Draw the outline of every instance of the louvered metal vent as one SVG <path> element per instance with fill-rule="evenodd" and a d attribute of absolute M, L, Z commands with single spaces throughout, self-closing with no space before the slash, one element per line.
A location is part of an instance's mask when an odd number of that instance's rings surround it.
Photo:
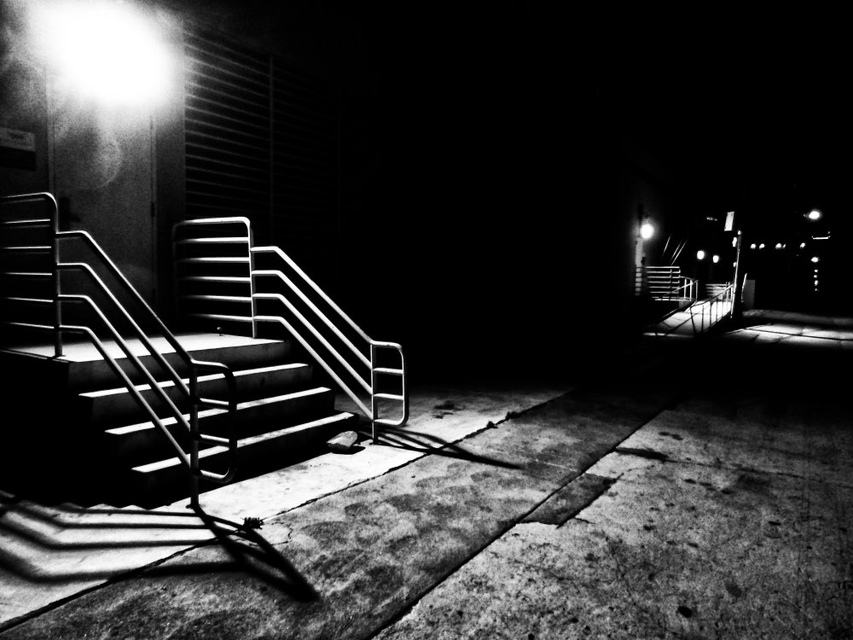
<path fill-rule="evenodd" d="M 186 153 L 186 205 L 188 218 L 240 215 L 247 216 L 263 230 L 269 217 L 271 170 L 269 62 L 263 57 L 190 33 L 185 38 L 187 69 L 185 119 Z"/>
<path fill-rule="evenodd" d="M 340 199 L 340 140 L 337 87 L 333 82 L 316 78 L 264 54 L 256 53 L 195 29 L 185 35 L 186 73 L 186 213 L 187 219 L 238 215 L 250 218 L 258 242 L 280 245 L 315 275 L 329 270 L 329 262 L 337 252 Z"/>

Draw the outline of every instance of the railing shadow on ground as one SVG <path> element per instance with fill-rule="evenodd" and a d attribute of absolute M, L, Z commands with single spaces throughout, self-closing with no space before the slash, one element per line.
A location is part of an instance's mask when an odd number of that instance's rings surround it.
<path fill-rule="evenodd" d="M 298 601 L 309 602 L 318 600 L 320 596 L 307 580 L 301 575 L 291 562 L 257 531 L 258 525 L 237 524 L 231 521 L 208 514 L 198 507 L 194 510 L 214 535 L 217 541 L 232 559 L 230 565 L 225 565 L 221 562 L 195 563 L 191 565 L 161 565 L 148 570 L 145 574 L 150 576 L 227 571 L 244 572 L 283 592 Z"/>
<path fill-rule="evenodd" d="M 463 448 L 456 442 L 450 442 L 431 434 L 398 427 L 384 427 L 376 445 L 392 447 L 437 456 L 453 458 L 470 462 L 489 465 L 509 469 L 521 469 L 518 465 L 501 460 L 477 454 Z M 363 431 L 359 433 L 363 438 L 369 435 Z"/>
<path fill-rule="evenodd" d="M 258 530 L 263 525 L 260 519 L 246 519 L 242 524 L 211 515 L 199 507 L 191 507 L 186 511 L 150 511 L 142 509 L 97 508 L 56 506 L 46 509 L 25 500 L 20 496 L 0 495 L 0 532 L 12 537 L 43 553 L 43 564 L 49 566 L 57 554 L 105 552 L 146 548 L 177 547 L 184 550 L 219 547 L 226 552 L 230 560 L 163 563 L 181 551 L 133 565 L 87 569 L 81 565 L 71 570 L 43 570 L 36 563 L 5 545 L 0 551 L 0 569 L 35 585 L 45 585 L 136 577 L 229 572 L 243 572 L 263 581 L 298 601 L 313 601 L 319 595 L 298 571 Z M 61 541 L 44 531 L 45 526 L 53 526 L 85 536 L 85 532 L 91 533 L 92 540 Z M 166 530 L 185 535 L 151 536 L 128 540 L 114 539 L 132 531 L 137 533 L 146 530 Z M 31 529 L 6 517 L 12 512 L 42 525 Z M 102 520 L 106 517 L 134 518 L 145 519 L 139 522 L 111 523 Z M 113 534 L 115 538 L 98 541 L 96 530 Z M 191 536 L 188 532 L 200 532 L 209 531 L 208 537 Z"/>

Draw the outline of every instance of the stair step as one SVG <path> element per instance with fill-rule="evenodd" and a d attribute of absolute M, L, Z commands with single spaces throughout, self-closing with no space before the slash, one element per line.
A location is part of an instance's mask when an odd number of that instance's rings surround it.
<path fill-rule="evenodd" d="M 353 413 L 342 412 L 322 418 L 239 439 L 237 453 L 238 479 L 259 475 L 272 468 L 279 468 L 282 463 L 307 453 L 342 431 L 355 428 L 358 419 Z M 173 495 L 187 495 L 184 491 L 187 473 L 180 461 L 174 456 L 134 467 L 131 471 L 131 484 L 140 504 L 164 502 L 173 499 Z M 229 457 L 227 447 L 213 446 L 200 451 L 199 458 L 203 469 L 224 473 Z"/>
<path fill-rule="evenodd" d="M 289 341 L 258 339 L 240 336 L 209 332 L 177 335 L 178 343 L 197 361 L 220 362 L 235 370 L 278 364 L 287 360 L 292 346 Z M 67 362 L 69 387 L 74 391 L 81 392 L 116 386 L 117 379 L 115 374 L 94 346 L 89 341 L 66 342 L 63 359 Z M 184 360 L 176 354 L 174 349 L 164 338 L 154 338 L 150 341 L 164 359 L 181 374 L 186 375 L 186 371 L 182 371 Z M 139 340 L 128 340 L 131 351 L 152 372 L 160 372 L 162 368 Z M 128 360 L 122 349 L 114 343 L 106 342 L 108 353 L 121 363 L 125 363 L 127 372 L 133 381 L 140 384 L 145 382 Z M 48 357 L 52 356 L 52 346 L 42 346 Z"/>
<path fill-rule="evenodd" d="M 289 363 L 235 371 L 237 402 L 243 402 L 261 397 L 273 390 L 295 389 L 308 383 L 312 374 L 311 366 L 304 363 Z M 124 387 L 86 392 L 79 394 L 81 417 L 91 423 L 109 427 L 120 424 L 126 424 L 144 419 L 145 414 L 129 391 Z M 228 386 L 222 375 L 213 374 L 198 377 L 201 397 L 216 398 L 225 398 Z M 159 384 L 168 397 L 180 408 L 186 399 L 173 381 Z M 138 385 L 136 388 L 147 402 L 159 413 L 162 403 L 148 385 Z M 183 378 L 184 383 L 188 385 L 190 380 Z"/>
<path fill-rule="evenodd" d="M 308 417 L 315 417 L 324 411 L 333 411 L 334 394 L 329 387 L 318 387 L 270 397 L 257 399 L 237 404 L 236 429 L 241 436 L 251 436 L 273 421 L 278 425 L 292 423 Z M 113 461 L 137 464 L 161 455 L 170 455 L 169 443 L 153 423 L 149 421 L 104 430 L 106 452 Z M 222 409 L 208 409 L 199 412 L 200 432 L 210 435 L 225 435 L 227 428 L 227 412 Z M 180 444 L 186 444 L 188 433 L 176 428 L 172 432 Z M 162 421 L 168 427 L 176 427 L 178 421 L 174 418 L 167 418 Z"/>

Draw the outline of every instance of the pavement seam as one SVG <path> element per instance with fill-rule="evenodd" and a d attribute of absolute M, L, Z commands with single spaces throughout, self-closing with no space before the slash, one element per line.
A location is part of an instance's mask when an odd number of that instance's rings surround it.
<path fill-rule="evenodd" d="M 636 454 L 634 449 L 627 448 L 620 451 L 618 447 L 611 452 L 620 455 L 631 456 L 654 460 L 663 463 L 672 463 L 697 466 L 713 469 L 744 472 L 776 476 L 799 480 L 804 480 L 853 490 L 853 484 L 849 484 L 841 480 L 835 481 L 825 480 L 821 478 L 809 478 L 801 474 L 776 470 L 764 470 L 744 466 L 708 463 L 696 460 L 687 460 L 670 456 L 661 453 L 662 458 L 640 455 Z M 624 472 L 615 477 L 618 479 L 624 477 Z"/>
<path fill-rule="evenodd" d="M 586 474 L 596 461 L 592 461 L 569 480 L 561 484 L 498 533 L 469 555 L 443 576 L 438 578 L 431 586 L 423 591 L 418 598 L 405 607 L 397 611 L 393 617 L 373 631 L 364 636 L 364 640 L 371 640 L 406 617 L 430 594 L 465 567 L 475 558 L 485 551 L 497 541 L 518 526 L 532 523 L 524 521 L 555 495 Z M 684 394 L 683 390 L 676 393 L 656 412 L 646 419 L 609 450 L 602 454 L 602 458 L 615 450 L 619 445 L 662 413 L 681 402 Z M 584 508 L 577 511 L 575 515 L 555 527 L 559 528 L 574 520 L 585 522 L 592 525 L 592 522 L 583 520 L 576 515 L 581 513 L 598 499 L 602 493 L 589 502 Z M 519 413 L 520 414 L 543 406 L 567 395 L 572 392 L 568 392 L 558 397 L 547 401 Z M 507 417 L 498 424 L 505 423 L 518 416 Z M 467 439 L 475 434 L 471 434 L 459 440 Z"/>

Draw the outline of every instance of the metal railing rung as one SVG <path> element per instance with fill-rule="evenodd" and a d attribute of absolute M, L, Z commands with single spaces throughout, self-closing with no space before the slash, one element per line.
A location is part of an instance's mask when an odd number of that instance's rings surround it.
<path fill-rule="evenodd" d="M 378 399 L 391 400 L 398 401 L 402 401 L 405 399 L 403 395 L 396 394 L 382 393 L 377 393 L 373 396 Z"/>
<path fill-rule="evenodd" d="M 15 271 L 11 272 L 0 272 L 0 276 L 19 278 L 50 278 L 54 275 L 49 272 L 22 272 Z"/>
<path fill-rule="evenodd" d="M 183 276 L 178 279 L 182 281 L 209 282 L 247 283 L 251 283 L 251 278 L 247 277 L 229 276 Z"/>
<path fill-rule="evenodd" d="M 225 314 L 215 314 L 193 313 L 188 313 L 189 318 L 190 317 L 224 321 L 237 322 L 252 322 L 252 318 L 248 318 L 244 316 L 231 315 Z"/>
<path fill-rule="evenodd" d="M 38 304 L 49 305 L 53 304 L 53 300 L 51 299 L 32 298 L 24 297 L 13 297 L 15 296 L 6 298 L 7 301 L 11 302 L 31 304 Z"/>
<path fill-rule="evenodd" d="M 51 225 L 51 218 L 37 218 L 35 219 L 24 219 L 4 220 L 0 221 L 0 226 L 5 227 L 38 226 Z"/>
<path fill-rule="evenodd" d="M 215 238 L 197 238 L 178 240 L 178 244 L 187 245 L 221 244 L 246 244 L 246 238 L 222 237 L 217 237 Z"/>
<path fill-rule="evenodd" d="M 393 375 L 397 375 L 401 376 L 405 373 L 403 369 L 387 368 L 378 367 L 373 369 L 375 373 Z"/>
<path fill-rule="evenodd" d="M 16 246 L 4 246 L 0 247 L 0 251 L 13 252 L 17 253 L 34 252 L 47 252 L 51 251 L 52 247 L 46 245 L 42 245 L 24 246 L 18 245 Z"/>
<path fill-rule="evenodd" d="M 238 302 L 243 303 L 252 303 L 252 297 L 240 296 L 214 295 L 212 294 L 191 294 L 189 295 L 184 295 L 183 298 L 188 299 L 204 301 Z"/>
<path fill-rule="evenodd" d="M 185 264 L 249 264 L 250 262 L 249 258 L 239 257 L 195 257 L 193 258 L 184 258 L 177 260 L 178 263 Z"/>

